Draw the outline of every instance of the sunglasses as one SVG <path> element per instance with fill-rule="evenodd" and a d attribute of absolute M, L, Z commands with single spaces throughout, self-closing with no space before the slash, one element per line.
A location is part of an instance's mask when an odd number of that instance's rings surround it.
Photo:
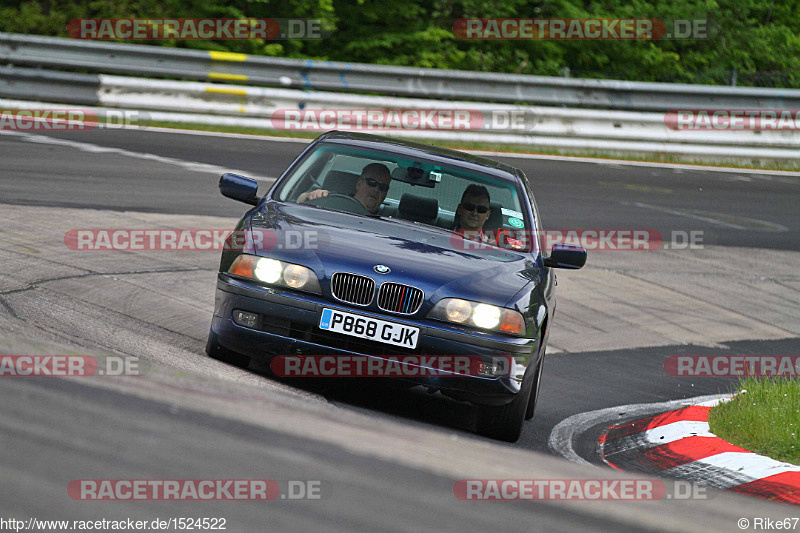
<path fill-rule="evenodd" d="M 374 188 L 375 187 L 379 187 L 380 191 L 384 192 L 388 191 L 390 187 L 389 184 L 387 184 L 381 183 L 376 180 L 372 178 L 364 178 L 365 181 L 367 185 Z"/>
<path fill-rule="evenodd" d="M 477 210 L 478 213 L 483 214 L 487 213 L 489 211 L 489 207 L 484 205 L 478 205 L 471 203 L 461 203 L 462 208 L 467 211 L 473 211 Z"/>

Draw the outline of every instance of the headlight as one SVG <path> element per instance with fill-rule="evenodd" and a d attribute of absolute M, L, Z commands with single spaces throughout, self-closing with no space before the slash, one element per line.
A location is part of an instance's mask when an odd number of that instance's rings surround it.
<path fill-rule="evenodd" d="M 473 322 L 479 327 L 487 329 L 494 329 L 500 324 L 501 312 L 500 308 L 490 305 L 481 303 L 474 307 L 472 317 Z"/>
<path fill-rule="evenodd" d="M 472 307 L 468 301 L 452 298 L 454 299 L 448 299 L 445 308 L 445 312 L 447 320 L 458 323 L 463 323 L 468 320 L 472 312 Z"/>
<path fill-rule="evenodd" d="M 228 269 L 229 274 L 252 279 L 273 285 L 283 286 L 295 289 L 321 294 L 318 278 L 314 271 L 304 266 L 288 263 L 274 259 L 254 256 L 255 255 L 243 254 L 237 257 Z"/>
<path fill-rule="evenodd" d="M 516 335 L 524 335 L 526 330 L 523 316 L 517 311 L 483 303 L 475 302 L 454 298 L 447 298 L 438 302 L 430 312 L 427 317 L 456 323 L 474 326 L 483 329 L 499 331 Z"/>
<path fill-rule="evenodd" d="M 296 288 L 302 288 L 309 282 L 311 271 L 307 268 L 299 265 L 295 265 L 287 265 L 283 272 L 283 280 L 289 287 Z"/>
<path fill-rule="evenodd" d="M 255 278 L 261 281 L 268 283 L 273 284 L 279 281 L 281 277 L 283 266 L 280 261 L 272 259 L 261 258 L 257 260 L 254 272 Z"/>

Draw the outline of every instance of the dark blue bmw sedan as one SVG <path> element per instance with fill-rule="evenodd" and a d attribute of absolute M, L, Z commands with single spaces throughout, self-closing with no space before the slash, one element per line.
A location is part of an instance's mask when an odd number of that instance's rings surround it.
<path fill-rule="evenodd" d="M 257 197 L 257 182 L 230 173 L 221 176 L 221 194 L 254 206 L 244 215 L 223 252 L 218 276 L 214 316 L 206 350 L 211 357 L 242 365 L 253 359 L 269 361 L 276 374 L 294 376 L 289 370 L 304 370 L 303 375 L 383 375 L 420 385 L 477 406 L 477 433 L 506 441 L 517 441 L 524 421 L 533 417 L 538 395 L 548 334 L 555 310 L 553 267 L 579 269 L 586 261 L 585 249 L 558 245 L 548 252 L 540 248 L 541 224 L 529 181 L 519 169 L 464 153 L 422 144 L 363 134 L 332 132 L 320 136 L 294 161 L 264 197 Z"/>

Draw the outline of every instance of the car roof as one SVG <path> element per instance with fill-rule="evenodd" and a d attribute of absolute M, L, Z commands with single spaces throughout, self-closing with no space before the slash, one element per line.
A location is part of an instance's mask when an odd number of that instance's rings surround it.
<path fill-rule="evenodd" d="M 455 164 L 467 168 L 472 168 L 509 180 L 518 181 L 521 177 L 521 171 L 511 166 L 488 159 L 459 151 L 407 140 L 355 132 L 330 131 L 316 139 L 320 142 L 353 145 L 368 148 L 373 148 L 412 158 L 416 157 L 446 163 Z"/>

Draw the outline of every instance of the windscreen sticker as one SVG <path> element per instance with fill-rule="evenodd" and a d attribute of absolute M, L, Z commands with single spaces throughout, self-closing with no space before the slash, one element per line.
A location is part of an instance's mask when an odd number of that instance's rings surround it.
<path fill-rule="evenodd" d="M 524 215 L 520 212 L 509 209 L 503 208 L 501 208 L 502 214 L 506 216 L 513 217 L 520 219 L 522 219 Z"/>
<path fill-rule="evenodd" d="M 512 217 L 508 219 L 508 223 L 513 226 L 517 228 L 521 228 L 524 227 L 524 222 L 518 218 Z"/>

